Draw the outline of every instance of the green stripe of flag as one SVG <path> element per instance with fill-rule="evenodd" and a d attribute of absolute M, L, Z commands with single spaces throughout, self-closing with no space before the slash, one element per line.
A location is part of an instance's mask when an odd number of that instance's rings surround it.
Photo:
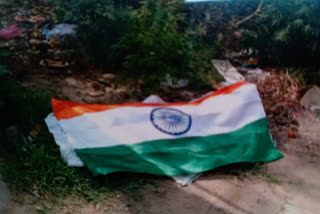
<path fill-rule="evenodd" d="M 102 148 L 76 149 L 76 153 L 81 159 L 95 175 L 100 174 L 105 175 L 114 172 L 124 171 L 131 172 L 138 172 L 169 176 L 201 172 L 216 168 L 227 164 L 243 162 L 268 162 L 282 158 L 283 156 L 274 146 L 269 132 L 267 120 L 265 118 L 254 122 L 236 131 L 228 133 L 203 137 L 193 137 L 174 139 L 159 140 L 130 145 L 124 145 Z"/>

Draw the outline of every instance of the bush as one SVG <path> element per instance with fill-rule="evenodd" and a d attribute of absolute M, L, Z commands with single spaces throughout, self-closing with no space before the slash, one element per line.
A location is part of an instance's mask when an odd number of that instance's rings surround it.
<path fill-rule="evenodd" d="M 84 48 L 95 64 L 111 67 L 116 67 L 121 64 L 121 54 L 119 49 L 114 48 L 114 47 L 128 31 L 131 25 L 131 11 L 128 7 L 124 6 L 124 3 L 119 2 L 115 5 L 113 0 L 72 0 L 68 1 L 62 0 L 56 0 L 56 8 L 57 14 L 61 22 L 70 23 L 78 25 L 78 36 Z"/>
<path fill-rule="evenodd" d="M 257 56 L 262 59 L 264 63 L 282 65 L 305 65 L 309 66 L 315 64 L 319 64 L 320 50 L 320 2 L 317 0 L 302 0 L 298 1 L 294 0 L 270 0 L 265 2 L 261 13 L 243 26 L 244 35 L 242 41 L 243 47 L 255 49 Z"/>
<path fill-rule="evenodd" d="M 320 34 L 320 2 L 317 0 L 264 0 L 260 12 L 240 25 L 236 25 L 239 21 L 249 16 L 255 12 L 262 0 L 236 0 L 238 1 L 218 2 L 210 2 L 190 4 L 187 7 L 191 30 L 190 33 L 193 37 L 201 39 L 209 44 L 218 44 L 226 49 L 233 51 L 238 51 L 242 49 L 253 49 L 256 55 L 262 63 L 286 66 L 303 66 L 315 64 L 319 64 L 320 48 L 319 44 Z M 240 40 L 233 38 L 234 32 L 239 32 L 243 35 Z"/>
<path fill-rule="evenodd" d="M 205 48 L 191 40 L 188 35 L 181 26 L 184 24 L 184 15 L 181 11 L 182 5 L 176 0 L 163 1 L 145 0 L 142 5 L 134 14 L 134 22 L 131 30 L 122 42 L 121 47 L 124 51 L 125 55 L 124 66 L 127 71 L 129 76 L 143 78 L 146 88 L 157 89 L 161 88 L 161 83 L 169 75 L 173 78 L 186 78 L 199 80 L 198 76 L 200 71 L 208 68 L 210 61 L 210 57 Z M 197 46 L 200 51 L 195 51 Z"/>

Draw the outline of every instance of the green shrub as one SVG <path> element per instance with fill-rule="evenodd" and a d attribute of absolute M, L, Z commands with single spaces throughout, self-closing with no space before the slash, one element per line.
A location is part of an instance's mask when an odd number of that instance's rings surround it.
<path fill-rule="evenodd" d="M 254 49 L 256 57 L 259 57 L 261 62 L 265 64 L 272 64 L 284 66 L 303 66 L 315 64 L 319 64 L 320 48 L 320 21 L 320 2 L 317 0 L 263 0 L 238 0 L 235 1 L 195 3 L 187 6 L 190 24 L 190 33 L 193 37 L 201 39 L 208 44 L 218 44 L 226 49 L 231 49 L 231 51 L 238 51 L 242 49 Z M 237 23 L 255 12 L 261 2 L 263 3 L 260 12 L 238 26 Z M 243 35 L 240 40 L 231 37 L 234 32 L 239 32 Z"/>
<path fill-rule="evenodd" d="M 242 41 L 243 47 L 255 49 L 257 56 L 262 59 L 264 63 L 278 64 L 283 66 L 286 65 L 308 65 L 319 64 L 320 50 L 320 2 L 317 0 L 302 0 L 298 1 L 294 0 L 269 0 L 264 3 L 261 13 L 243 26 L 244 35 Z"/>
<path fill-rule="evenodd" d="M 198 45 L 188 37 L 188 35 L 182 27 L 185 20 L 185 15 L 181 12 L 182 6 L 177 0 L 162 1 L 144 0 L 141 6 L 134 14 L 134 22 L 131 30 L 122 42 L 121 47 L 124 51 L 125 55 L 124 66 L 127 71 L 129 76 L 143 79 L 145 83 L 146 88 L 157 89 L 161 88 L 161 83 L 169 75 L 173 78 L 182 78 L 197 79 L 200 71 L 208 68 L 209 60 L 206 56 L 208 56 L 206 49 Z M 198 46 L 198 51 L 195 50 Z"/>
<path fill-rule="evenodd" d="M 60 22 L 75 24 L 79 26 L 77 33 L 78 38 L 79 38 L 84 49 L 91 58 L 91 60 L 96 64 L 110 67 L 120 65 L 121 55 L 118 49 L 114 48 L 114 47 L 128 31 L 131 25 L 131 10 L 123 4 L 117 3 L 117 5 L 114 4 L 114 0 L 72 0 L 68 1 L 62 0 L 56 0 L 56 11 L 59 18 Z"/>

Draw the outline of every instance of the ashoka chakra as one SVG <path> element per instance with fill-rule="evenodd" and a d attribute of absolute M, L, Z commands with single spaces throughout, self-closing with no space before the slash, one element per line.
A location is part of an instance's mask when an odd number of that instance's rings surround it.
<path fill-rule="evenodd" d="M 179 110 L 171 108 L 156 108 L 152 110 L 151 115 L 151 121 L 154 126 L 159 130 L 167 134 L 174 135 L 181 135 L 189 131 L 189 130 L 191 126 L 192 122 L 191 116 Z"/>

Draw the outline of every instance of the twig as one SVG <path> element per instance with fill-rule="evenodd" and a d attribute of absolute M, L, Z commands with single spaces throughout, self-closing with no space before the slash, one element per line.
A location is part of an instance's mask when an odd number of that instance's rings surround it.
<path fill-rule="evenodd" d="M 255 16 L 259 13 L 261 12 L 262 6 L 264 2 L 264 0 L 261 0 L 260 3 L 255 12 L 241 20 L 236 23 L 236 26 L 238 26 L 246 22 Z"/>

